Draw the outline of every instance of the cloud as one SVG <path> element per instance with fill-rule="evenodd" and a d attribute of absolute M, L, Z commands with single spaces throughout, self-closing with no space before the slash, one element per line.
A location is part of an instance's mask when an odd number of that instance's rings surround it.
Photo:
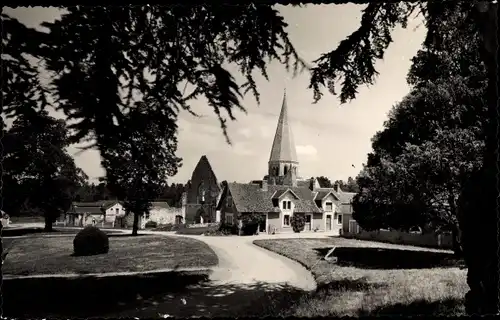
<path fill-rule="evenodd" d="M 297 145 L 296 148 L 297 154 L 308 156 L 316 156 L 317 154 L 317 150 L 314 146 L 310 145 Z"/>

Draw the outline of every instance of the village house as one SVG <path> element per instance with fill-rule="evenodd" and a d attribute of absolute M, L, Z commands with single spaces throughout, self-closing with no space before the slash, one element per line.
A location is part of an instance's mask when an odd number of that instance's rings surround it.
<path fill-rule="evenodd" d="M 122 204 L 116 200 L 102 200 L 104 201 L 90 202 L 74 202 L 71 206 L 70 210 L 59 218 L 56 224 L 63 224 L 66 226 L 72 226 L 83 227 L 89 225 L 96 225 L 102 227 L 114 227 L 116 218 L 125 215 L 125 211 Z"/>
<path fill-rule="evenodd" d="M 249 183 L 225 183 L 218 193 L 216 177 L 207 159 L 204 155 L 193 172 L 192 185 L 188 197 L 188 203 L 187 216 L 195 218 L 188 219 L 198 221 L 200 215 L 213 221 L 213 215 L 206 214 L 207 210 L 202 205 L 208 203 L 210 212 L 215 212 L 217 222 L 222 221 L 228 224 L 235 224 L 240 215 L 251 214 L 260 214 L 265 218 L 259 229 L 260 232 L 292 232 L 291 217 L 295 215 L 300 215 L 304 217 L 306 223 L 304 231 L 321 231 L 337 235 L 348 231 L 352 217 L 352 200 L 354 193 L 344 192 L 338 188 L 327 188 L 321 187 L 315 178 L 305 179 L 298 177 L 299 164 L 296 152 L 294 140 L 288 118 L 287 102 L 285 94 L 272 147 L 268 164 L 268 174 L 261 180 L 255 180 Z M 217 201 L 217 206 L 213 206 L 213 201 Z M 212 182 L 208 187 L 205 182 Z"/>
<path fill-rule="evenodd" d="M 184 192 L 182 200 L 182 208 L 170 207 L 166 201 L 158 201 L 152 202 L 152 206 L 148 215 L 143 215 L 140 220 L 139 224 L 141 229 L 144 229 L 147 222 L 152 221 L 156 222 L 158 225 L 173 224 L 180 224 L 184 223 L 185 217 L 185 201 L 186 197 Z M 132 225 L 133 223 L 133 215 L 130 215 L 130 219 L 126 223 Z"/>
<path fill-rule="evenodd" d="M 121 202 L 116 200 L 104 200 L 93 202 L 74 202 L 68 212 L 57 219 L 55 224 L 68 226 L 83 227 L 89 225 L 95 225 L 100 227 L 117 228 L 131 228 L 133 225 L 134 215 L 126 211 Z M 138 225 L 140 229 L 145 229 L 145 224 L 149 221 L 155 221 L 158 225 L 167 224 L 179 224 L 184 223 L 185 217 L 185 193 L 182 200 L 183 206 L 180 208 L 170 207 L 167 202 L 159 201 L 152 202 L 152 206 L 150 210 L 149 214 L 140 216 Z"/>

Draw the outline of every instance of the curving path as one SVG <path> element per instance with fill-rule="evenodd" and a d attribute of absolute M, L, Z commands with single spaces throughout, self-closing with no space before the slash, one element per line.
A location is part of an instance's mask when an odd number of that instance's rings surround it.
<path fill-rule="evenodd" d="M 178 317 L 201 316 L 231 316 L 270 315 L 274 311 L 290 307 L 290 302 L 297 299 L 303 294 L 316 288 L 316 283 L 311 273 L 298 263 L 259 247 L 255 246 L 252 242 L 257 239 L 262 239 L 270 236 L 239 237 L 233 236 L 219 237 L 175 235 L 171 233 L 140 230 L 144 233 L 164 234 L 171 236 L 190 237 L 207 243 L 215 252 L 219 258 L 219 265 L 213 269 L 208 282 L 188 287 L 186 291 L 168 295 L 159 301 L 144 302 L 138 311 L 124 311 L 122 315 L 141 317 L 161 316 L 165 314 Z M 273 238 L 288 238 L 297 236 L 289 235 L 271 236 Z M 318 234 L 313 235 L 309 234 L 302 237 L 325 237 Z"/>
<path fill-rule="evenodd" d="M 316 283 L 311 273 L 298 263 L 252 244 L 255 239 L 301 238 L 322 238 L 328 236 L 322 233 L 306 234 L 289 234 L 250 236 L 242 237 L 234 236 L 220 237 L 177 235 L 172 232 L 163 232 L 140 230 L 142 234 L 160 234 L 181 237 L 190 237 L 204 242 L 212 248 L 219 258 L 219 265 L 213 268 L 207 282 L 181 288 L 177 291 L 145 299 L 138 295 L 137 303 L 121 305 L 120 312 L 99 315 L 103 317 L 136 317 L 141 318 L 174 316 L 179 317 L 204 316 L 208 317 L 223 316 L 227 317 L 248 316 L 282 315 L 279 311 L 289 309 L 292 301 L 296 300 L 306 293 L 316 288 Z"/>

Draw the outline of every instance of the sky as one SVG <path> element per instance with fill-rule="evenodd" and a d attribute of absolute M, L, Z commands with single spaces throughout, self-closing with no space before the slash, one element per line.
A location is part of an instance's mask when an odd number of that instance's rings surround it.
<path fill-rule="evenodd" d="M 268 65 L 269 81 L 260 76 L 256 76 L 256 83 L 261 96 L 259 106 L 250 92 L 242 101 L 247 113 L 235 112 L 236 121 L 228 123 L 228 132 L 233 145 L 227 144 L 214 113 L 204 100 L 193 101 L 192 109 L 202 116 L 197 118 L 185 112 L 179 114 L 178 154 L 183 160 L 177 174 L 168 181 L 182 184 L 188 181 L 201 156 L 206 155 L 219 181 L 247 182 L 260 179 L 267 173 L 267 166 L 285 88 L 287 93 L 288 113 L 295 141 L 299 163 L 299 177 L 326 176 L 333 180 L 346 180 L 357 175 L 371 150 L 371 139 L 376 132 L 381 129 L 390 109 L 409 92 L 406 77 L 412 58 L 421 47 L 426 30 L 420 17 L 409 21 L 407 29 L 397 28 L 392 35 L 394 41 L 387 50 L 383 60 L 376 63 L 376 70 L 380 73 L 374 85 L 360 88 L 356 99 L 341 106 L 338 98 L 324 91 L 324 96 L 317 104 L 313 104 L 313 92 L 308 88 L 310 77 L 306 71 L 294 77 L 278 61 Z M 311 62 L 332 49 L 359 27 L 361 11 L 366 5 L 351 4 L 335 5 L 317 5 L 309 4 L 302 8 L 280 5 L 276 6 L 288 24 L 287 31 L 292 43 L 301 57 L 307 62 Z M 29 27 L 38 27 L 41 22 L 56 20 L 61 12 L 53 8 L 31 7 L 27 8 L 4 8 L 4 12 L 18 19 Z M 76 163 L 93 181 L 104 175 L 98 150 L 79 152 L 76 145 L 68 150 L 74 157 Z M 236 67 L 230 66 L 229 70 L 237 80 L 242 79 Z M 64 115 L 53 112 L 53 116 L 62 117 Z"/>

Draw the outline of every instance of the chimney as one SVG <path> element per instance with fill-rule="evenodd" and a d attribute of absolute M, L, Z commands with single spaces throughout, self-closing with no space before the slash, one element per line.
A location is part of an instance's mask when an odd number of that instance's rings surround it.
<path fill-rule="evenodd" d="M 310 189 L 313 191 L 317 190 L 320 186 L 319 183 L 316 178 L 312 177 L 310 180 Z"/>
<path fill-rule="evenodd" d="M 268 191 L 268 181 L 265 179 L 263 179 L 261 185 L 261 190 L 264 191 Z"/>

